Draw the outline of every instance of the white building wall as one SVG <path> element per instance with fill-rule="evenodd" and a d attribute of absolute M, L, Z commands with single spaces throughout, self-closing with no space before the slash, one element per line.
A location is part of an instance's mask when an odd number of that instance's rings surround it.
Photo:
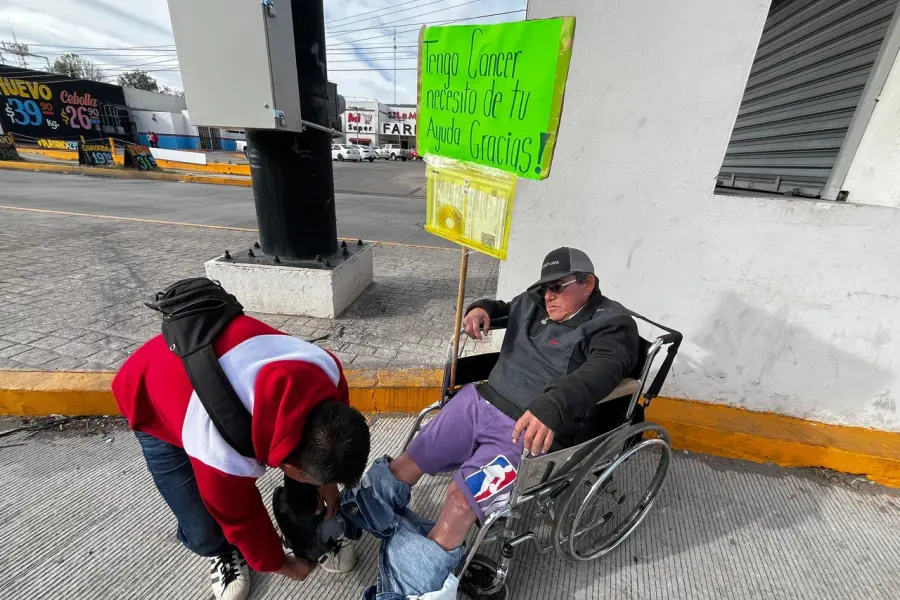
<path fill-rule="evenodd" d="M 133 108 L 154 111 L 177 113 L 187 109 L 185 98 L 183 97 L 136 89 L 127 87 L 123 87 L 126 105 Z"/>
<path fill-rule="evenodd" d="M 133 110 L 131 114 L 140 132 L 145 132 L 152 131 L 160 135 L 198 136 L 198 129 L 191 124 L 186 111 L 175 113 L 155 111 L 149 111 Z"/>
<path fill-rule="evenodd" d="M 849 201 L 900 208 L 900 54 L 897 55 L 879 98 L 859 147 L 855 155 L 842 188 L 849 191 Z"/>
<path fill-rule="evenodd" d="M 529 0 L 528 18 L 574 15 L 577 19 L 574 49 L 558 143 L 549 179 L 518 182 L 509 258 L 501 267 L 498 295 L 509 300 L 537 278 L 544 253 L 560 245 L 580 246 L 593 258 L 604 292 L 636 311 L 683 331 L 686 339 L 664 394 L 825 421 L 900 431 L 900 221 L 896 209 L 827 202 L 714 195 L 714 183 L 731 131 L 770 2 L 766 0 L 720 0 L 714 7 L 704 0 L 621 2 L 617 0 Z"/>

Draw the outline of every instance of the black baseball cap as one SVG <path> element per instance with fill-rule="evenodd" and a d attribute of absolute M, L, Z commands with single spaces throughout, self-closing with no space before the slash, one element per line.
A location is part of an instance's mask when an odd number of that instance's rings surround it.
<path fill-rule="evenodd" d="M 541 270 L 541 278 L 527 289 L 532 290 L 542 285 L 555 281 L 572 274 L 581 273 L 594 274 L 594 267 L 590 259 L 583 251 L 574 248 L 562 247 L 549 252 L 544 259 Z"/>

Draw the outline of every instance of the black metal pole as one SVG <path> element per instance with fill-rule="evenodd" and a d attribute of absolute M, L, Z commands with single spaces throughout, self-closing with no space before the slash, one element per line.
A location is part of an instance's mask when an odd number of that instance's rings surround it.
<path fill-rule="evenodd" d="M 257 214 L 262 251 L 267 255 L 298 259 L 309 259 L 332 254 L 338 251 L 333 175 L 330 147 L 332 139 L 328 132 L 308 127 L 301 133 L 285 132 L 270 130 L 246 130 L 253 193 Z M 323 0 L 292 0 L 291 5 L 302 119 L 330 129 L 328 115 L 328 95 Z"/>

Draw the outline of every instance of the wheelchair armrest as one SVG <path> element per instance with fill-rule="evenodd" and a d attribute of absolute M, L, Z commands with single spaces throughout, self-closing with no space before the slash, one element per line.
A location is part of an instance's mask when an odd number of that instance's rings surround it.
<path fill-rule="evenodd" d="M 506 329 L 508 325 L 508 316 L 504 316 L 491 319 L 490 324 L 490 328 L 493 332 L 493 330 L 499 330 Z M 465 329 L 463 327 L 460 332 L 461 335 L 465 333 Z"/>
<path fill-rule="evenodd" d="M 630 378 L 626 378 L 607 396 L 598 402 L 601 403 L 626 396 L 629 396 L 641 389 L 642 380 Z"/>
<path fill-rule="evenodd" d="M 491 319 L 490 326 L 492 330 L 498 330 L 507 328 L 508 324 L 508 316 L 503 316 L 505 317 L 500 317 Z"/>
<path fill-rule="evenodd" d="M 659 338 L 663 344 L 674 344 L 679 345 L 683 339 L 683 334 L 677 331 L 673 331 L 659 337 Z"/>

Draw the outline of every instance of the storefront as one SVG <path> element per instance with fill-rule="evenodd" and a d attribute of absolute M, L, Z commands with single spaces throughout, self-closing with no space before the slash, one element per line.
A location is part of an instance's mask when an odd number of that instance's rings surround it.
<path fill-rule="evenodd" d="M 395 104 L 388 107 L 387 119 L 383 120 L 379 129 L 382 144 L 399 144 L 403 148 L 416 148 L 416 104 Z"/>
<path fill-rule="evenodd" d="M 347 108 L 341 116 L 345 142 L 351 144 L 367 145 L 376 148 L 386 144 L 398 144 L 403 148 L 411 149 L 416 147 L 416 116 L 417 108 L 415 104 L 385 105 L 375 99 L 363 98 L 346 98 Z"/>
<path fill-rule="evenodd" d="M 345 128 L 345 135 L 347 143 L 363 145 L 375 147 L 378 145 L 377 122 L 377 112 L 370 110 L 356 110 L 345 112 L 346 123 Z"/>
<path fill-rule="evenodd" d="M 416 116 L 417 106 L 409 103 L 408 105 L 391 105 L 387 107 L 387 116 L 381 120 L 379 127 L 379 144 L 400 144 L 402 148 L 407 148 L 411 149 L 416 147 Z"/>
<path fill-rule="evenodd" d="M 16 134 L 20 140 L 33 140 L 46 138 L 78 140 L 81 136 L 88 138 L 127 134 L 128 116 L 122 87 L 83 79 L 72 79 L 61 75 L 0 65 L 0 124 L 6 132 Z"/>
<path fill-rule="evenodd" d="M 345 143 L 370 146 L 374 148 L 380 145 L 378 124 L 380 119 L 386 116 L 387 108 L 375 99 L 346 97 L 346 109 L 341 115 Z"/>

